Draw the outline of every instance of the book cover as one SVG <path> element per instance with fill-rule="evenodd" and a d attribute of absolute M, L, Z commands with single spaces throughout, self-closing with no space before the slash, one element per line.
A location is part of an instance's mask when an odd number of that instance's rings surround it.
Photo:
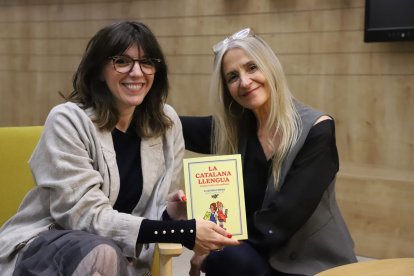
<path fill-rule="evenodd" d="M 241 154 L 224 155 L 189 158 L 183 159 L 184 167 L 184 174 L 185 188 L 187 199 L 187 212 L 188 218 L 192 218 L 209 220 L 217 224 L 232 234 L 235 239 L 242 240 L 248 237 L 247 231 L 243 179 L 241 161 Z"/>

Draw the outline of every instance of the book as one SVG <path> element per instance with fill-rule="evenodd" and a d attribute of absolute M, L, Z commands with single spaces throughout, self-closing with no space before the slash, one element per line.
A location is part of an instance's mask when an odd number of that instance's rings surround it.
<path fill-rule="evenodd" d="M 244 191 L 241 158 L 240 154 L 232 155 L 220 155 L 190 158 L 184 158 L 183 163 L 185 188 L 187 199 L 187 215 L 189 219 L 200 219 L 209 220 L 217 224 L 233 235 L 234 239 L 241 240 L 247 239 L 248 235 L 247 230 Z"/>

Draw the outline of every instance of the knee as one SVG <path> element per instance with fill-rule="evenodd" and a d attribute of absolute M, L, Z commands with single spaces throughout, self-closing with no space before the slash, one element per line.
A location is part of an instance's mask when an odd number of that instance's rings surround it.
<path fill-rule="evenodd" d="M 121 253 L 118 247 L 115 244 L 105 243 L 96 246 L 85 256 L 79 264 L 75 271 L 73 275 L 106 275 L 111 276 L 124 275 L 127 268 L 127 262 L 125 257 Z"/>
<path fill-rule="evenodd" d="M 232 250 L 232 252 L 214 252 L 207 257 L 204 264 L 206 275 L 238 275 L 245 276 L 260 275 L 264 275 L 268 271 L 270 266 L 266 260 L 257 256 L 250 254 L 244 254 L 244 252 L 237 252 L 237 250 Z"/>
<path fill-rule="evenodd" d="M 93 248 L 89 254 L 93 255 L 95 260 L 103 262 L 106 261 L 109 263 L 117 262 L 119 258 L 121 258 L 119 250 L 117 250 L 114 246 L 107 244 L 101 244 Z"/>

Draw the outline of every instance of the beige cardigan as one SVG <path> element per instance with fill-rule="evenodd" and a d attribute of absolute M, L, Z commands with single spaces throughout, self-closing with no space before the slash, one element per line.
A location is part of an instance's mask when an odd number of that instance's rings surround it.
<path fill-rule="evenodd" d="M 165 105 L 164 110 L 174 123 L 164 136 L 141 140 L 141 158 L 143 178 L 143 187 L 142 196 L 131 214 L 120 213 L 112 208 L 118 196 L 120 184 L 117 164 L 111 132 L 98 130 L 90 118 L 93 114 L 93 109 L 84 110 L 73 103 L 64 103 L 52 109 L 46 121 L 41 138 L 29 162 L 36 185 L 25 197 L 17 214 L 4 224 L 0 231 L 0 275 L 11 275 L 14 268 L 17 252 L 41 232 L 57 226 L 66 229 L 78 229 L 110 238 L 119 246 L 125 256 L 133 258 L 143 270 L 137 269 L 136 273 L 150 268 L 154 245 L 147 246 L 135 245 L 141 223 L 144 218 L 159 219 L 166 207 L 167 196 L 170 191 L 178 188 L 181 177 L 182 162 L 184 147 L 180 120 L 172 107 Z"/>

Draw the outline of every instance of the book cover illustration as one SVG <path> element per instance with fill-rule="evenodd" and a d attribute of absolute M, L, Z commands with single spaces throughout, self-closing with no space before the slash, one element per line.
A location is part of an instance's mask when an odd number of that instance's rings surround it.
<path fill-rule="evenodd" d="M 248 239 L 245 209 L 244 189 L 240 154 L 234 155 L 228 155 L 210 156 L 184 159 L 184 177 L 187 200 L 187 212 L 188 218 L 192 218 L 209 220 L 217 224 L 232 234 L 234 238 L 239 240 Z"/>

